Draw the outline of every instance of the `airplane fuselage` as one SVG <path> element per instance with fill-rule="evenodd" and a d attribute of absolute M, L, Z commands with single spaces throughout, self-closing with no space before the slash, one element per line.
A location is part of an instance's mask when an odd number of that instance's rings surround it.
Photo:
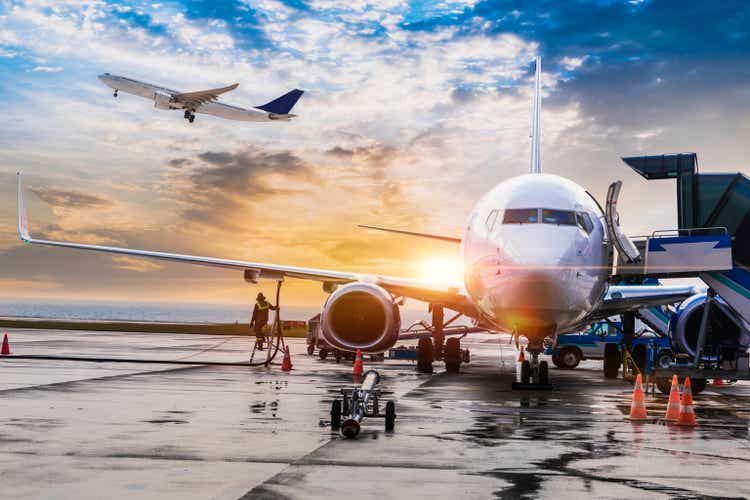
<path fill-rule="evenodd" d="M 142 97 L 151 100 L 157 108 L 162 109 L 182 110 L 187 109 L 178 103 L 169 103 L 169 97 L 180 93 L 179 91 L 125 77 L 105 73 L 99 76 L 100 81 L 117 92 L 122 92 Z M 277 119 L 270 113 L 254 109 L 248 109 L 217 102 L 207 102 L 189 111 L 193 112 L 211 115 L 227 119 L 242 121 L 266 121 Z"/>
<path fill-rule="evenodd" d="M 565 178 L 548 174 L 529 174 L 513 178 L 498 185 L 478 201 L 468 218 L 462 243 L 462 252 L 467 292 L 483 318 L 502 331 L 508 331 L 527 337 L 530 345 L 540 346 L 543 338 L 565 332 L 579 323 L 598 306 L 607 290 L 609 249 L 605 241 L 606 227 L 603 214 L 598 204 L 581 186 Z"/>

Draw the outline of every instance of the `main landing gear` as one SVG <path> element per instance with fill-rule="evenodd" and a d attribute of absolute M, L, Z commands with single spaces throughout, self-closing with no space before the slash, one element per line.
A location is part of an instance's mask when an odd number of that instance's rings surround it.
<path fill-rule="evenodd" d="M 527 353 L 531 356 L 531 360 L 525 360 L 521 363 L 520 372 L 520 382 L 515 382 L 511 385 L 513 389 L 542 390 L 550 390 L 553 388 L 549 381 L 549 369 L 547 361 L 539 361 L 539 356 L 542 352 L 541 348 L 537 349 L 529 346 Z"/>
<path fill-rule="evenodd" d="M 195 115 L 193 111 L 189 109 L 186 109 L 184 113 L 184 118 L 190 122 L 188 123 L 193 123 L 195 119 Z"/>
<path fill-rule="evenodd" d="M 462 315 L 460 313 L 445 322 L 443 306 L 438 304 L 431 304 L 430 309 L 432 316 L 432 323 L 429 329 L 432 334 L 432 338 L 421 338 L 418 343 L 417 356 L 417 371 L 421 373 L 433 373 L 433 361 L 443 359 L 447 373 L 458 373 L 462 363 L 468 363 L 470 356 L 468 350 L 462 350 L 459 338 L 452 337 L 445 341 L 445 328 Z"/>

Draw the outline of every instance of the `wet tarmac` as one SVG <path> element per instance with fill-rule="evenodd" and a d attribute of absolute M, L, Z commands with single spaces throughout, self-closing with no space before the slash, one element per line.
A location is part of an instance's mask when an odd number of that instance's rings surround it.
<path fill-rule="evenodd" d="M 410 362 L 365 363 L 381 372 L 382 387 L 397 404 L 396 431 L 385 433 L 382 420 L 366 420 L 357 440 L 344 439 L 329 429 L 329 406 L 341 387 L 352 385 L 351 366 L 306 356 L 303 340 L 291 340 L 294 371 L 226 365 L 204 365 L 200 362 L 242 363 L 248 360 L 249 339 L 204 335 L 148 334 L 33 330 L 8 330 L 13 354 L 110 359 L 106 362 L 0 357 L 0 498 L 336 498 L 568 498 L 749 498 L 750 438 L 750 384 L 708 389 L 695 399 L 699 428 L 687 429 L 664 425 L 660 420 L 667 398 L 647 395 L 650 422 L 637 425 L 626 420 L 631 388 L 621 381 L 604 381 L 600 362 L 584 362 L 574 371 L 551 370 L 555 391 L 511 391 L 516 353 L 504 337 L 481 335 L 463 342 L 472 352 L 472 362 L 458 375 L 445 374 L 437 362 L 435 375 L 418 375 Z M 162 361 L 166 363 L 133 363 L 127 359 Z M 171 364 L 166 361 L 196 362 L 192 364 Z"/>

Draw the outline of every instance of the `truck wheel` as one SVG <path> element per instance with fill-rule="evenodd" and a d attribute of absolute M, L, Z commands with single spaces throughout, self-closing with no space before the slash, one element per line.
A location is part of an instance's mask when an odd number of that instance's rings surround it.
<path fill-rule="evenodd" d="M 342 409 L 342 404 L 341 400 L 337 399 L 333 401 L 330 414 L 331 416 L 331 428 L 336 429 L 340 428 L 341 423 Z"/>
<path fill-rule="evenodd" d="M 531 370 L 530 363 L 528 360 L 524 360 L 521 365 L 521 383 L 524 384 L 528 384 L 530 381 L 530 376 Z"/>
<path fill-rule="evenodd" d="M 539 364 L 539 383 L 543 385 L 549 385 L 549 370 L 547 361 L 541 361 Z"/>
<path fill-rule="evenodd" d="M 387 401 L 385 409 L 385 431 L 389 432 L 393 431 L 395 426 L 396 413 L 395 408 L 395 403 L 392 401 Z"/>
<path fill-rule="evenodd" d="M 425 338 L 421 338 L 418 343 L 417 362 L 417 371 L 421 373 L 433 373 L 433 345 L 431 339 Z"/>
<path fill-rule="evenodd" d="M 315 346 L 313 344 L 309 344 L 307 347 L 307 351 L 308 355 L 312 356 L 313 355 L 315 350 Z"/>
<path fill-rule="evenodd" d="M 660 352 L 657 357 L 656 364 L 656 368 L 666 369 L 670 368 L 673 361 L 673 357 L 671 351 L 664 350 Z"/>
<path fill-rule="evenodd" d="M 444 352 L 444 359 L 446 371 L 450 373 L 459 373 L 462 356 L 460 346 L 460 341 L 456 338 L 451 338 L 446 341 Z"/>
<path fill-rule="evenodd" d="M 325 360 L 327 358 L 328 354 L 328 350 L 325 348 L 321 348 L 319 351 L 319 357 L 321 360 Z"/>
<path fill-rule="evenodd" d="M 671 379 L 662 377 L 656 378 L 656 385 L 659 390 L 662 394 L 669 395 L 671 388 Z"/>
<path fill-rule="evenodd" d="M 691 391 L 693 395 L 700 394 L 707 386 L 707 379 L 691 379 Z"/>
<path fill-rule="evenodd" d="M 563 349 L 559 355 L 559 359 L 561 364 L 560 368 L 567 369 L 571 370 L 577 367 L 580 362 L 582 355 L 580 351 L 575 348 L 569 347 Z"/>
<path fill-rule="evenodd" d="M 617 344 L 606 344 L 605 347 L 603 369 L 605 378 L 612 379 L 617 378 L 621 363 L 621 355 Z"/>
<path fill-rule="evenodd" d="M 556 354 L 551 356 L 551 360 L 554 365 L 559 368 L 562 368 L 562 363 L 560 359 L 559 355 Z"/>
<path fill-rule="evenodd" d="M 335 361 L 336 363 L 340 363 L 342 358 L 342 352 L 338 349 L 334 351 Z"/>

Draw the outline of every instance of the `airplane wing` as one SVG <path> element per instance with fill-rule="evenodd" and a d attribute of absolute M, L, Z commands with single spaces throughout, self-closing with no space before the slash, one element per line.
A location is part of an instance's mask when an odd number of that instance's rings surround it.
<path fill-rule="evenodd" d="M 196 109 L 206 102 L 210 102 L 218 99 L 218 96 L 224 93 L 229 92 L 237 88 L 239 84 L 236 83 L 226 87 L 186 93 L 177 93 L 172 96 L 175 101 L 189 108 Z"/>
<path fill-rule="evenodd" d="M 411 236 L 426 238 L 453 243 L 461 243 L 461 238 L 440 235 L 402 230 L 360 224 L 358 227 L 367 229 L 400 234 Z"/>
<path fill-rule="evenodd" d="M 678 303 L 702 291 L 700 287 L 690 285 L 684 286 L 640 285 L 610 286 L 601 306 L 594 313 L 590 319 L 593 321 L 606 318 L 610 316 L 651 307 Z"/>
<path fill-rule="evenodd" d="M 254 281 L 258 279 L 274 279 L 292 278 L 312 280 L 333 284 L 342 284 L 360 281 L 377 284 L 397 296 L 406 297 L 441 304 L 448 308 L 474 318 L 478 318 L 478 313 L 460 284 L 439 284 L 411 279 L 309 268 L 181 254 L 67 242 L 47 240 L 34 238 L 30 235 L 24 201 L 21 173 L 18 173 L 18 233 L 21 240 L 28 244 L 51 246 L 93 251 L 216 267 L 240 270 L 251 276 Z"/>

